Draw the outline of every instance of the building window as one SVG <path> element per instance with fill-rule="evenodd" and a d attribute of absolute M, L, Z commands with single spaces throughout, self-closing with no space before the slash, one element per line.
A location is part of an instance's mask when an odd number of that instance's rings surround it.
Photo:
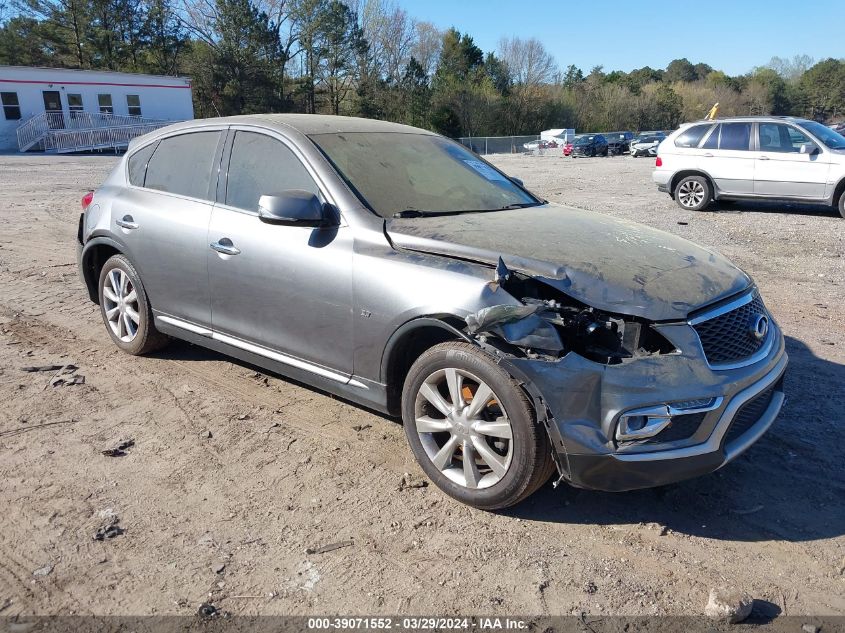
<path fill-rule="evenodd" d="M 99 112 L 107 114 L 113 114 L 113 110 L 112 97 L 110 94 L 99 94 L 98 97 Z"/>
<path fill-rule="evenodd" d="M 67 94 L 68 104 L 68 108 L 71 113 L 83 111 L 83 105 L 82 96 L 79 94 Z"/>
<path fill-rule="evenodd" d="M 128 111 L 129 116 L 142 116 L 141 106 L 140 99 L 139 95 L 128 95 L 126 96 Z"/>
<path fill-rule="evenodd" d="M 13 92 L 2 92 L 0 95 L 0 102 L 2 102 L 5 120 L 17 120 L 21 119 L 21 112 L 17 93 Z"/>

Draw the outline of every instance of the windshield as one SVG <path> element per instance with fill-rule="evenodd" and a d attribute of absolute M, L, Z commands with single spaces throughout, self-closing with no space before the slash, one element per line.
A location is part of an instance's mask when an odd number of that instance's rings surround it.
<path fill-rule="evenodd" d="M 811 121 L 805 121 L 798 124 L 817 138 L 826 146 L 831 149 L 845 149 L 845 137 L 831 129 L 817 122 Z"/>
<path fill-rule="evenodd" d="M 590 136 L 588 137 L 581 137 L 576 139 L 575 144 L 576 145 L 588 145 L 592 142 L 594 137 Z"/>
<path fill-rule="evenodd" d="M 489 211 L 542 204 L 539 200 L 520 188 L 505 175 L 459 144 L 439 136 L 384 132 L 317 134 L 309 137 L 330 160 L 341 175 L 365 203 L 379 215 L 386 218 L 405 212 L 459 213 L 469 211 Z"/>

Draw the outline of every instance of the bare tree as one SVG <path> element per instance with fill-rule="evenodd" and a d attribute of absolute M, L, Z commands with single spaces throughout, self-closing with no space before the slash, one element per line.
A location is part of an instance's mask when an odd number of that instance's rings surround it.
<path fill-rule="evenodd" d="M 558 70 L 557 66 L 552 56 L 538 39 L 534 38 L 523 40 L 515 36 L 514 38 L 502 38 L 499 43 L 499 56 L 506 65 L 514 85 L 519 85 L 535 87 L 544 84 L 552 83 Z"/>
<path fill-rule="evenodd" d="M 433 23 L 424 21 L 414 21 L 415 36 L 413 45 L 411 49 L 411 54 L 422 68 L 428 77 L 432 77 L 436 70 L 441 50 L 443 38 L 443 33 Z"/>

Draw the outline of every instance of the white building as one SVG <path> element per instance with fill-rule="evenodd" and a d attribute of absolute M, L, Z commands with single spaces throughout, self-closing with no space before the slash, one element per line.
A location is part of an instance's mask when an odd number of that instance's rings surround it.
<path fill-rule="evenodd" d="M 171 77 L 102 71 L 4 66 L 0 67 L 0 151 L 39 149 L 56 152 L 125 147 L 132 138 L 173 121 L 193 119 L 191 80 L 183 77 Z"/>

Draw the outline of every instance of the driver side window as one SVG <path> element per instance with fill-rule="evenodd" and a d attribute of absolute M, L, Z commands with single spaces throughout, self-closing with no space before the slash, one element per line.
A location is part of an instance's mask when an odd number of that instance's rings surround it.
<path fill-rule="evenodd" d="M 269 136 L 256 132 L 236 131 L 234 139 L 229 164 L 225 200 L 226 205 L 250 211 L 257 211 L 259 198 L 263 195 L 276 195 L 292 189 L 304 190 L 320 196 L 319 188 L 298 158 L 281 142 Z"/>

